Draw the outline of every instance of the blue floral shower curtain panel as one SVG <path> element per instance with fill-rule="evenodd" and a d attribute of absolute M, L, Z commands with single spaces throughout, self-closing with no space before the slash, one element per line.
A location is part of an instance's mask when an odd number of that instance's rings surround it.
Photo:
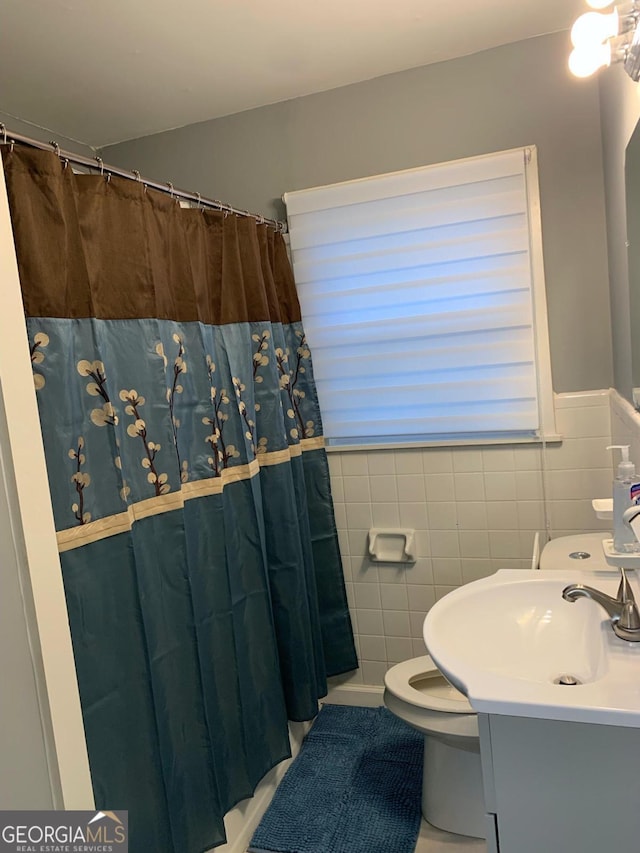
<path fill-rule="evenodd" d="M 133 853 L 199 853 L 224 841 L 223 814 L 252 792 L 264 773 L 289 754 L 287 721 L 313 718 L 328 677 L 357 667 L 339 558 L 327 467 L 310 357 L 283 239 L 273 230 L 250 219 L 179 207 L 174 199 L 129 180 L 75 174 L 54 154 L 16 146 L 3 154 L 49 478 L 97 807 L 129 810 Z"/>

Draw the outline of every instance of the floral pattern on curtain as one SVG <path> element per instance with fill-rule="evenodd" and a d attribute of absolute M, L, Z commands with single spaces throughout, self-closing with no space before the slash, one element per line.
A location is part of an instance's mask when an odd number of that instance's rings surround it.
<path fill-rule="evenodd" d="M 98 808 L 129 809 L 132 852 L 199 853 L 224 841 L 223 814 L 252 792 L 264 773 L 289 754 L 287 720 L 311 719 L 326 688 L 326 677 L 357 667 L 341 568 L 311 358 L 282 236 L 253 220 L 179 207 L 175 200 L 132 181 L 73 173 L 56 155 L 17 146 L 3 154 L 54 513 L 96 803 Z"/>

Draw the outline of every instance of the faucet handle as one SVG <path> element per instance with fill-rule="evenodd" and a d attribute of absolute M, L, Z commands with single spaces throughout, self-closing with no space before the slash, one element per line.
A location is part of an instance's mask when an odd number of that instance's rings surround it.
<path fill-rule="evenodd" d="M 621 579 L 618 591 L 618 598 L 622 605 L 618 619 L 614 620 L 613 629 L 617 636 L 627 640 L 636 641 L 640 641 L 640 617 L 632 588 L 628 580 L 625 569 L 621 567 Z"/>
<path fill-rule="evenodd" d="M 621 603 L 625 603 L 629 602 L 635 605 L 635 598 L 632 587 L 629 583 L 626 573 L 626 569 L 620 566 L 621 578 L 617 593 L 617 598 Z"/>
<path fill-rule="evenodd" d="M 640 633 L 640 615 L 634 601 L 627 601 L 623 604 L 620 616 L 618 620 L 618 626 L 627 631 L 637 632 Z"/>

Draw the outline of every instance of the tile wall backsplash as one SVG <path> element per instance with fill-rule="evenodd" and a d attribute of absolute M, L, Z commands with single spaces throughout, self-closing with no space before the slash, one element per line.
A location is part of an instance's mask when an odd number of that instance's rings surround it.
<path fill-rule="evenodd" d="M 337 452 L 329 454 L 332 489 L 347 591 L 360 662 L 358 672 L 332 680 L 332 685 L 351 683 L 381 686 L 385 670 L 394 663 L 425 653 L 421 630 L 426 612 L 438 598 L 457 586 L 490 574 L 500 568 L 530 568 L 536 531 L 544 542 L 547 538 L 590 530 L 608 529 L 609 523 L 597 520 L 590 504 L 593 498 L 611 496 L 612 454 L 605 447 L 612 442 L 612 410 L 608 391 L 556 395 L 556 422 L 563 443 L 544 446 L 525 445 Z M 370 562 L 367 558 L 367 533 L 371 526 L 415 528 L 417 562 L 402 566 Z M 640 467 L 640 451 L 634 455 Z M 640 447 L 640 427 L 636 439 Z"/>

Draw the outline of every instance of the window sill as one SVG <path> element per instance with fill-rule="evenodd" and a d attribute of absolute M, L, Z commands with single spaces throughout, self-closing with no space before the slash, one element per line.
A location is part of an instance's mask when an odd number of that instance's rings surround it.
<path fill-rule="evenodd" d="M 484 437 L 457 439 L 448 439 L 405 441 L 393 440 L 354 444 L 331 444 L 327 443 L 325 448 L 328 453 L 339 452 L 357 452 L 377 450 L 397 450 L 430 448 L 502 445 L 526 444 L 533 445 L 560 444 L 563 440 L 563 436 L 555 433 L 543 436 L 514 436 Z"/>

